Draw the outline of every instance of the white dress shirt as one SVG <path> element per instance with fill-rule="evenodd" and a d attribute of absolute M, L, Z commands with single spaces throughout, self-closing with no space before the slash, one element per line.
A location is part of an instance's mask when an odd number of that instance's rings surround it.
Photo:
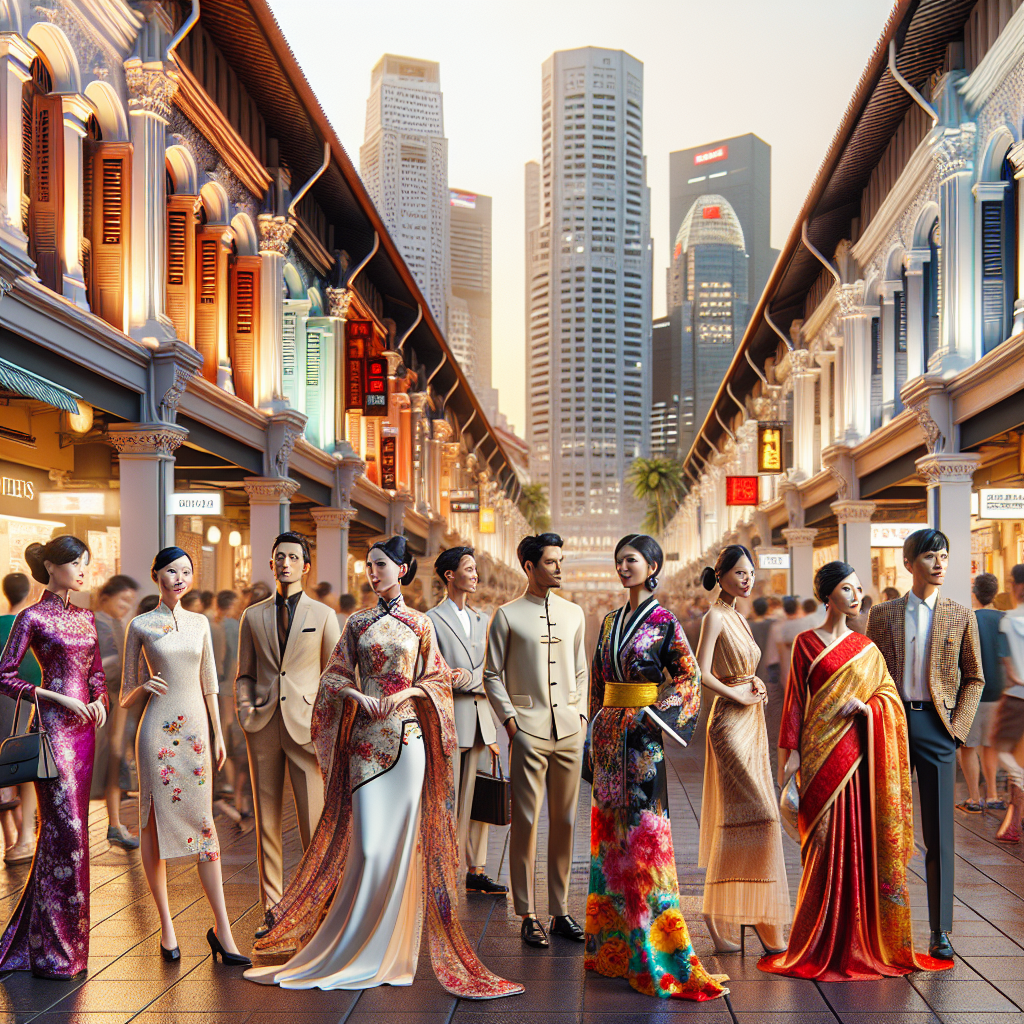
<path fill-rule="evenodd" d="M 448 596 L 447 600 L 459 621 L 467 638 L 471 637 L 472 626 L 469 612 L 465 609 L 460 609 L 456 603 Z"/>
<path fill-rule="evenodd" d="M 911 591 L 908 596 L 905 614 L 905 655 L 903 679 L 903 697 L 905 701 L 932 701 L 928 680 L 928 661 L 930 633 L 938 594 L 937 590 L 923 601 Z"/>

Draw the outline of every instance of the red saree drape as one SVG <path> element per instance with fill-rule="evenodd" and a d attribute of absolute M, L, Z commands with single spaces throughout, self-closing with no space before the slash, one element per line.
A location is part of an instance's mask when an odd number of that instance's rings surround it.
<path fill-rule="evenodd" d="M 783 710 L 780 747 L 801 751 L 799 823 L 803 872 L 787 951 L 763 958 L 758 967 L 767 972 L 823 981 L 867 980 L 951 967 L 953 963 L 914 953 L 906 869 L 913 852 L 913 812 L 905 714 L 900 697 L 877 647 L 862 634 L 851 633 L 828 645 L 812 630 L 796 637 Z M 839 710 L 854 696 L 869 706 L 870 716 L 840 717 Z"/>

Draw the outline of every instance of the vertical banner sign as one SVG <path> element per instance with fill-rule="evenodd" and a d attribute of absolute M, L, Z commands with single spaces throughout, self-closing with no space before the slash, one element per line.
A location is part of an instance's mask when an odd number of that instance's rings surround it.
<path fill-rule="evenodd" d="M 365 359 L 363 415 L 369 416 L 383 417 L 387 415 L 388 398 L 387 387 L 387 360 L 382 356 L 370 356 Z"/>
<path fill-rule="evenodd" d="M 495 533 L 495 511 L 493 507 L 481 506 L 479 510 L 479 532 L 483 534 L 491 534 Z"/>
<path fill-rule="evenodd" d="M 385 490 L 397 490 L 397 430 L 393 428 L 383 428 L 381 436 L 381 487 Z"/>
<path fill-rule="evenodd" d="M 363 362 L 368 344 L 373 336 L 373 325 L 371 320 L 345 320 L 345 411 L 355 410 L 362 412 L 364 408 Z"/>
<path fill-rule="evenodd" d="M 759 478 L 755 476 L 726 476 L 726 506 L 754 506 L 758 505 L 759 487 Z"/>
<path fill-rule="evenodd" d="M 758 472 L 764 474 L 780 474 L 784 472 L 783 457 L 783 423 L 779 422 L 770 421 L 758 423 Z"/>

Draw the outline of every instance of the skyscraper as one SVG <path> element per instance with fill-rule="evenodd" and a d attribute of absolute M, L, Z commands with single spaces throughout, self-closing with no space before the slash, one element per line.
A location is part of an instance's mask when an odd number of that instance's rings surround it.
<path fill-rule="evenodd" d="M 450 192 L 450 272 L 451 294 L 449 310 L 449 344 L 489 417 L 493 419 L 497 411 L 497 394 L 492 385 L 491 359 L 492 355 L 491 328 L 492 306 L 491 281 L 492 258 L 491 197 L 453 188 Z"/>
<path fill-rule="evenodd" d="M 554 53 L 542 66 L 542 163 L 526 165 L 528 439 L 534 455 L 535 478 L 548 483 L 553 526 L 579 551 L 607 549 L 638 516 L 632 499 L 623 491 L 623 478 L 633 459 L 647 449 L 651 312 L 651 251 L 648 190 L 643 152 L 643 64 L 624 51 L 584 48 Z"/>
<path fill-rule="evenodd" d="M 438 63 L 387 54 L 375 66 L 371 75 L 371 91 L 367 104 L 364 143 L 360 150 L 360 173 L 369 194 L 429 304 L 433 316 L 443 331 L 447 329 L 447 302 L 449 291 L 449 193 L 447 177 L 447 141 L 444 135 L 442 98 Z"/>

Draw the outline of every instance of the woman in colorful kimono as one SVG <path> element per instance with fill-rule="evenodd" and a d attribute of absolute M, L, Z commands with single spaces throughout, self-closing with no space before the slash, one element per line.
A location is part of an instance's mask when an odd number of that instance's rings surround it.
<path fill-rule="evenodd" d="M 645 535 L 626 535 L 615 548 L 615 564 L 622 586 L 630 591 L 628 603 L 605 617 L 593 661 L 590 691 L 591 753 L 593 776 L 590 885 L 585 926 L 585 968 L 612 977 L 625 977 L 638 992 L 659 997 L 710 1000 L 725 994 L 724 976 L 711 976 L 696 957 L 681 913 L 668 807 L 663 732 L 685 745 L 693 731 L 700 708 L 699 672 L 678 620 L 653 597 L 664 556 L 655 539 Z"/>
<path fill-rule="evenodd" d="M 453 674 L 441 657 L 429 618 L 405 606 L 400 589 L 411 582 L 417 567 L 402 536 L 371 546 L 365 563 L 369 581 L 379 599 L 377 605 L 352 614 L 322 680 L 312 714 L 312 737 L 325 782 L 325 809 L 293 881 L 270 914 L 274 924 L 254 946 L 259 952 L 296 952 L 283 966 L 254 968 L 245 973 L 252 981 L 296 989 L 365 989 L 382 985 L 411 986 L 416 973 L 425 916 L 433 968 L 441 986 L 463 999 L 489 999 L 521 993 L 523 986 L 494 976 L 478 959 L 455 915 L 457 847 L 452 757 L 457 748 L 451 686 Z"/>
<path fill-rule="evenodd" d="M 906 721 L 901 699 L 875 643 L 848 628 L 847 616 L 858 613 L 863 589 L 851 565 L 837 560 L 822 567 L 815 576 L 815 592 L 828 611 L 823 626 L 796 635 L 780 732 L 780 785 L 788 772 L 799 769 L 799 823 L 803 872 L 787 951 L 761 959 L 762 971 L 821 981 L 875 980 L 921 970 L 941 970 L 953 964 L 914 952 L 906 867 L 914 851 L 912 799 Z"/>

